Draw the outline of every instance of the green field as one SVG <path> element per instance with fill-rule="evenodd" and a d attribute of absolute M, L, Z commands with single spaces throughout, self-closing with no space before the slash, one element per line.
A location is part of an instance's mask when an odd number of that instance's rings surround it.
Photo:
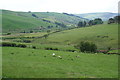
<path fill-rule="evenodd" d="M 42 39 L 37 39 L 34 41 L 38 43 L 41 42 L 41 44 L 43 40 L 43 43 L 53 42 L 53 43 L 55 42 L 61 44 L 77 44 L 82 41 L 90 41 L 95 43 L 95 45 L 96 43 L 98 47 L 102 49 L 103 47 L 103 49 L 109 47 L 117 48 L 118 46 L 118 26 L 117 24 L 107 25 L 109 24 L 106 24 L 102 25 L 98 25 L 90 27 L 82 28 L 78 28 L 70 30 L 63 31 L 55 34 L 53 34 L 49 36 L 48 37 L 46 40 Z M 108 37 L 103 37 L 106 36 Z"/>
<path fill-rule="evenodd" d="M 118 46 L 118 25 L 116 24 L 109 24 L 111 25 L 105 24 L 101 24 L 103 25 L 99 25 L 83 28 L 74 28 L 76 29 L 67 30 L 55 33 L 50 34 L 47 38 L 41 37 L 43 38 L 37 38 L 43 36 L 49 33 L 44 32 L 34 33 L 20 33 L 14 34 L 14 33 L 10 35 L 4 35 L 3 37 L 3 41 L 7 41 L 20 43 L 22 42 L 23 44 L 23 40 L 30 40 L 31 42 L 32 43 L 27 43 L 27 45 L 33 45 L 37 47 L 38 48 L 39 48 L 43 49 L 47 47 L 58 48 L 60 50 L 76 50 L 74 46 L 75 46 L 81 42 L 82 41 L 86 41 L 93 42 L 97 45 L 98 49 L 104 49 L 102 50 L 109 48 L 107 47 L 116 48 L 117 50 Z M 33 37 L 35 38 L 32 38 Z"/>
<path fill-rule="evenodd" d="M 31 30 L 32 30 L 36 31 L 37 29 L 37 32 L 41 31 L 40 29 L 42 25 L 43 28 L 47 28 L 49 26 L 53 26 L 53 29 L 61 29 L 62 28 L 58 25 L 54 23 L 56 22 L 60 23 L 64 23 L 67 26 L 72 27 L 70 26 L 75 27 L 73 26 L 77 25 L 78 22 L 82 20 L 83 22 L 83 20 L 87 20 L 87 19 L 75 17 L 76 16 L 71 16 L 60 13 L 50 12 L 18 12 L 6 10 L 2 10 L 2 15 L 1 13 L 0 18 L 2 18 L 3 33 L 11 32 L 14 33 L 12 32 L 16 33 L 25 31 L 28 32 Z M 37 17 L 32 16 L 32 14 L 36 15 Z M 47 20 L 48 21 L 43 21 L 43 20 Z M 57 25 L 57 28 L 56 27 Z"/>
<path fill-rule="evenodd" d="M 103 24 L 88 26 L 79 28 L 76 24 L 80 21 L 87 21 L 87 19 L 82 18 L 72 15 L 63 13 L 47 12 L 19 12 L 4 10 L 2 10 L 3 15 L 2 16 L 0 15 L 2 18 L 3 23 L 2 24 L 3 32 L 0 38 L 2 38 L 3 43 L 0 43 L 0 46 L 3 45 L 2 50 L 2 72 L 3 78 L 117 78 L 118 76 L 118 58 L 119 50 L 118 45 L 119 47 L 118 40 L 118 24 L 116 23 L 111 24 L 107 24 L 106 25 L 107 21 Z M 82 41 L 95 43 L 94 44 L 97 46 L 97 50 L 93 53 L 82 53 L 80 49 L 76 48 Z M 106 53 L 98 52 L 101 50 L 110 50 Z M 64 24 L 67 26 L 65 27 L 59 25 L 59 23 Z M 55 57 L 51 56 L 54 52 L 57 56 Z M 62 59 L 58 58 L 58 56 L 62 56 Z M 49 27 L 52 26 L 52 28 Z M 25 48 L 20 48 L 23 47 Z M 75 57 L 78 56 L 80 57 Z"/>
<path fill-rule="evenodd" d="M 10 78 L 117 78 L 118 76 L 118 55 L 114 55 L 98 54 L 77 53 L 58 51 L 50 51 L 37 49 L 21 48 L 3 47 L 3 77 Z M 57 57 L 52 57 L 52 53 L 56 53 L 57 56 L 59 55 L 63 58 L 61 59 L 60 59 Z M 75 56 L 79 55 L 80 57 L 78 58 Z"/>

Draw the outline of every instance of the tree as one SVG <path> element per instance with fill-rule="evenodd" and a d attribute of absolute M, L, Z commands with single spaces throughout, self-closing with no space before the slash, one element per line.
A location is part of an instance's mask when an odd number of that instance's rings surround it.
<path fill-rule="evenodd" d="M 33 33 L 32 29 L 30 32 L 31 33 Z"/>
<path fill-rule="evenodd" d="M 91 43 L 91 52 L 94 52 L 94 54 L 97 50 L 97 46 L 95 44 Z"/>
<path fill-rule="evenodd" d="M 44 34 L 45 40 L 48 36 L 48 35 L 47 33 L 45 36 Z"/>
<path fill-rule="evenodd" d="M 85 20 L 83 26 L 85 27 L 87 23 L 86 22 Z"/>
<path fill-rule="evenodd" d="M 28 11 L 28 13 L 31 13 L 31 11 Z"/>
<path fill-rule="evenodd" d="M 88 22 L 89 26 L 93 25 L 93 20 L 91 20 Z"/>
<path fill-rule="evenodd" d="M 84 22 L 80 21 L 79 20 L 78 27 L 83 27 L 83 23 Z"/>
<path fill-rule="evenodd" d="M 37 15 L 33 14 L 32 15 L 33 17 L 38 18 Z"/>
<path fill-rule="evenodd" d="M 114 19 L 115 23 L 120 23 L 120 16 L 115 16 Z"/>
<path fill-rule="evenodd" d="M 114 23 L 116 21 L 112 18 L 111 17 L 108 21 L 108 24 Z"/>
<path fill-rule="evenodd" d="M 87 42 L 83 42 L 83 41 L 78 45 L 78 49 L 79 48 L 81 52 L 91 52 L 95 53 L 97 50 L 97 46 L 93 43 Z"/>
<path fill-rule="evenodd" d="M 7 33 L 7 35 L 11 35 L 11 33 Z"/>
<path fill-rule="evenodd" d="M 50 30 L 47 30 L 48 35 L 50 32 Z"/>
<path fill-rule="evenodd" d="M 103 24 L 103 22 L 101 18 L 97 18 L 93 20 L 93 25 L 102 24 Z"/>

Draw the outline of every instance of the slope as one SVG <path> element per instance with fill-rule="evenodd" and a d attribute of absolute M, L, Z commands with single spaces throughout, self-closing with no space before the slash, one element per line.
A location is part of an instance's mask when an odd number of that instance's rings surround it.
<path fill-rule="evenodd" d="M 117 13 L 104 12 L 100 12 L 102 13 L 91 13 L 79 14 L 74 14 L 78 16 L 79 16 L 90 19 L 100 18 L 105 21 L 108 20 L 108 19 L 118 15 Z"/>
<path fill-rule="evenodd" d="M 48 26 L 57 27 L 55 26 L 61 27 L 61 26 L 62 25 L 65 25 L 67 27 L 75 26 L 79 21 L 84 20 L 88 20 L 86 19 L 73 16 L 66 15 L 61 13 L 49 12 L 19 12 L 4 10 L 2 10 L 2 16 L 3 24 L 2 22 L 3 26 L 3 32 L 13 31 L 17 31 L 15 32 L 26 30 L 37 29 L 41 28 L 41 26 L 45 28 L 47 28 Z M 62 27 L 63 27 L 65 26 L 63 26 Z"/>
<path fill-rule="evenodd" d="M 89 41 L 94 43 L 97 44 L 98 48 L 103 49 L 107 48 L 108 47 L 117 48 L 118 46 L 118 28 L 117 24 L 110 24 L 112 25 L 105 24 L 101 24 L 103 25 L 98 25 L 90 27 L 82 28 L 78 28 L 70 30 L 63 31 L 53 34 L 50 35 L 46 38 L 48 39 L 35 39 L 34 43 L 49 43 L 49 44 L 53 43 L 60 44 L 75 45 L 81 42 L 82 41 Z"/>
<path fill-rule="evenodd" d="M 20 16 L 15 12 L 4 10 L 2 12 L 2 19 L 3 23 L 2 24 L 3 28 L 3 32 L 12 31 L 19 31 L 32 29 L 39 28 L 41 26 L 42 26 L 46 27 L 50 25 L 54 25 L 55 24 L 45 22 L 41 20 L 37 19 L 33 17 L 26 17 Z"/>

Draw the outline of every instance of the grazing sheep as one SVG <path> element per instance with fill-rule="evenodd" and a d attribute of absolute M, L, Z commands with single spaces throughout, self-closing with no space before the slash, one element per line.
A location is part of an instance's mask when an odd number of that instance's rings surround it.
<path fill-rule="evenodd" d="M 55 53 L 53 53 L 52 56 L 55 57 Z"/>
<path fill-rule="evenodd" d="M 62 57 L 60 56 L 57 57 L 60 59 L 62 59 Z"/>

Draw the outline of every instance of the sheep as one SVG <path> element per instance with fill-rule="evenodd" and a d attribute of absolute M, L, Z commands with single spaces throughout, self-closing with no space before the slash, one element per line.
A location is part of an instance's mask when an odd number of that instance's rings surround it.
<path fill-rule="evenodd" d="M 53 53 L 52 56 L 55 57 L 55 53 Z"/>
<path fill-rule="evenodd" d="M 96 52 L 95 54 L 97 54 Z"/>
<path fill-rule="evenodd" d="M 60 59 L 62 59 L 62 57 L 60 56 L 57 57 Z"/>

